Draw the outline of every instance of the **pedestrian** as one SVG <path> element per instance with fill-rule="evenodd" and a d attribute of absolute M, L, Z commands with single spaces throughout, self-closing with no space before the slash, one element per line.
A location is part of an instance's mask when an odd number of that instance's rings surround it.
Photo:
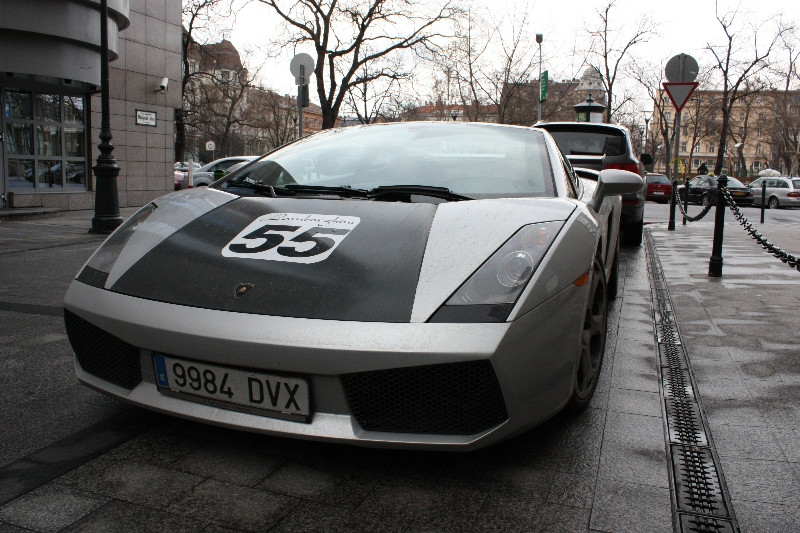
<path fill-rule="evenodd" d="M 707 175 L 708 171 L 708 169 L 705 163 L 706 162 L 702 162 L 698 168 L 698 173 L 701 175 Z"/>

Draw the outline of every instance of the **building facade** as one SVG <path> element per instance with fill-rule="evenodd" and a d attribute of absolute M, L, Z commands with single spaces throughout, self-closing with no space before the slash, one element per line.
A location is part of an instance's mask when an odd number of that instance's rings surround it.
<path fill-rule="evenodd" d="M 732 106 L 726 140 L 722 147 L 723 159 L 722 173 L 749 180 L 768 168 L 785 175 L 796 175 L 798 168 L 798 149 L 800 138 L 800 91 L 763 91 L 739 98 Z M 668 162 L 671 168 L 678 163 L 680 177 L 697 175 L 699 166 L 704 164 L 710 172 L 714 170 L 720 146 L 722 119 L 721 106 L 722 92 L 709 90 L 697 90 L 691 96 L 681 112 L 681 133 L 677 153 L 668 158 L 664 151 L 663 133 L 665 121 L 668 126 L 667 131 L 673 131 L 675 124 L 675 110 L 668 102 L 663 108 L 663 117 L 655 108 L 648 134 L 648 144 L 656 160 L 655 171 L 664 173 Z M 669 102 L 662 93 L 659 100 Z"/>
<path fill-rule="evenodd" d="M 100 124 L 100 0 L 0 0 L 0 100 L 1 104 L 0 197 L 4 207 L 52 207 L 70 210 L 94 208 L 94 181 L 92 170 L 98 155 Z M 173 189 L 174 111 L 181 106 L 181 0 L 108 0 L 110 113 L 113 153 L 121 169 L 117 182 L 120 207 L 139 206 Z"/>

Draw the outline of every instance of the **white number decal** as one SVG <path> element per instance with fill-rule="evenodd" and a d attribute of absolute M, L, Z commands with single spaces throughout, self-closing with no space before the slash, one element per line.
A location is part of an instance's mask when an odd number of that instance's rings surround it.
<path fill-rule="evenodd" d="M 358 217 L 344 216 L 286 213 L 272 213 L 258 218 L 250 224 L 222 249 L 223 257 L 231 257 L 302 263 L 313 263 L 325 260 L 344 239 L 361 221 Z"/>

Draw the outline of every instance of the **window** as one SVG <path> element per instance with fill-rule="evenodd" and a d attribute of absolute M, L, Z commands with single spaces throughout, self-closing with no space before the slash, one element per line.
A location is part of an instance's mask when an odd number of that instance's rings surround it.
<path fill-rule="evenodd" d="M 222 70 L 221 73 L 221 80 L 224 82 L 228 82 L 230 78 L 230 72 L 226 70 Z"/>
<path fill-rule="evenodd" d="M 688 149 L 688 143 L 686 142 L 681 142 L 681 149 L 680 147 L 681 152 L 686 152 Z"/>
<path fill-rule="evenodd" d="M 85 190 L 87 186 L 87 155 L 85 97 L 6 89 L 2 96 L 3 109 L 2 124 L 4 134 L 8 184 L 9 189 L 53 189 L 76 188 Z"/>
<path fill-rule="evenodd" d="M 708 142 L 708 152 L 710 153 L 714 153 L 715 151 L 715 143 L 710 142 L 709 144 Z"/>
<path fill-rule="evenodd" d="M 761 155 L 762 153 L 762 146 L 760 143 L 756 145 L 756 149 L 755 151 L 756 155 Z"/>
<path fill-rule="evenodd" d="M 664 115 L 665 121 L 670 121 L 671 119 L 671 112 L 665 112 Z"/>
<path fill-rule="evenodd" d="M 693 152 L 695 153 L 699 153 L 700 151 L 700 145 L 698 142 L 693 148 Z"/>

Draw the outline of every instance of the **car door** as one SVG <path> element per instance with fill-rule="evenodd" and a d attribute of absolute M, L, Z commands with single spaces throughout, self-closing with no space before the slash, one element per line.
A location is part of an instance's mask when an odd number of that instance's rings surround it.
<path fill-rule="evenodd" d="M 754 205 L 759 205 L 763 202 L 762 193 L 762 189 L 763 191 L 762 185 L 766 180 L 763 178 L 759 178 L 751 182 L 750 186 L 753 190 L 754 196 Z"/>

